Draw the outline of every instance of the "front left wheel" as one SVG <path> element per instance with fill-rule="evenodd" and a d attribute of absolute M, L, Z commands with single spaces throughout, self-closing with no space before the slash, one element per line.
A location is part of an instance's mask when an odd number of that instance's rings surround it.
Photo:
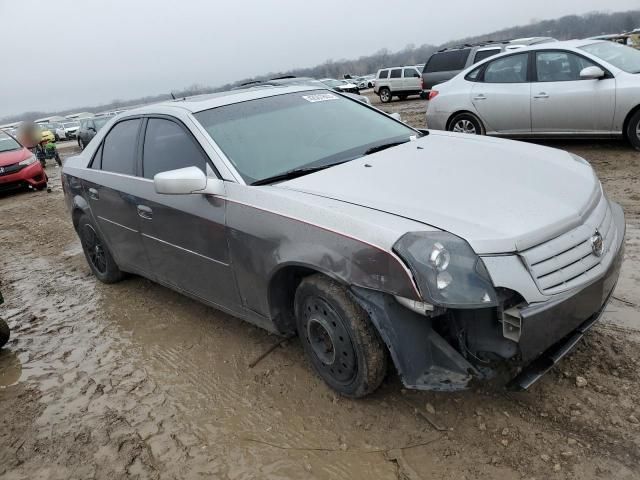
<path fill-rule="evenodd" d="M 337 282 L 321 274 L 306 277 L 295 292 L 295 309 L 297 328 L 304 350 L 314 369 L 329 386 L 346 397 L 357 398 L 365 396 L 376 390 L 384 379 L 387 369 L 387 354 L 385 346 L 369 318 L 367 313 L 351 296 L 347 289 Z"/>

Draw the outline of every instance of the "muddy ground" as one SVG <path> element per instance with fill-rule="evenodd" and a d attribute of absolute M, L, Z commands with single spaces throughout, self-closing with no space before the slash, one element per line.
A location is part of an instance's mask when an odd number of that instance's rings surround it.
<path fill-rule="evenodd" d="M 308 368 L 297 340 L 289 341 L 252 369 L 248 364 L 278 339 L 260 330 L 135 276 L 115 285 L 102 285 L 90 274 L 63 203 L 58 170 L 52 163 L 47 168 L 53 192 L 25 192 L 0 198 L 0 287 L 7 303 L 0 308 L 0 316 L 7 319 L 14 333 L 8 347 L 0 351 L 0 478 L 13 479 L 223 478 L 322 479 L 621 479 L 640 478 L 640 184 L 640 155 L 623 143 L 611 142 L 553 144 L 587 157 L 597 170 L 609 196 L 623 205 L 627 216 L 626 260 L 616 293 L 603 318 L 574 353 L 528 392 L 513 394 L 489 385 L 461 393 L 406 392 L 393 374 L 373 396 L 357 401 L 337 397 Z M 406 121 L 422 126 L 425 101 L 411 100 L 384 106 L 388 111 L 400 111 Z M 577 387 L 576 376 L 586 378 L 586 386 Z M 64 148 L 63 157 L 73 153 L 73 148 Z"/>

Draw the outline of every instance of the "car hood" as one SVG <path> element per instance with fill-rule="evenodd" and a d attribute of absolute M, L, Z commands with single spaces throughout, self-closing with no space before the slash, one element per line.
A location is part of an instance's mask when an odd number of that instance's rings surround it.
<path fill-rule="evenodd" d="M 32 155 L 31 151 L 25 148 L 20 148 L 20 149 L 4 152 L 0 152 L 0 166 L 6 166 L 14 164 L 19 162 L 28 158 Z"/>
<path fill-rule="evenodd" d="M 429 136 L 306 176 L 280 183 L 279 187 L 346 202 L 404 217 L 450 232 L 463 238 L 480 254 L 505 253 L 526 249 L 575 227 L 594 206 L 602 194 L 600 183 L 589 165 L 576 160 L 564 151 L 516 141 L 431 131 Z"/>

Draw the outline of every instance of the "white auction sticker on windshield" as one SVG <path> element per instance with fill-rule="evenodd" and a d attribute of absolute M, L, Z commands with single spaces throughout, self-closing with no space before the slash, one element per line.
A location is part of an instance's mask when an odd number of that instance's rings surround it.
<path fill-rule="evenodd" d="M 336 96 L 332 94 L 328 93 L 326 94 L 325 94 L 303 95 L 302 98 L 312 103 L 332 100 L 336 100 L 339 98 Z"/>

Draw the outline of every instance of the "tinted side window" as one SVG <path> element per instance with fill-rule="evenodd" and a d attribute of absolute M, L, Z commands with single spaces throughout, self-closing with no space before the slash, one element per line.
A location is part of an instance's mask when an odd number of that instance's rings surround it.
<path fill-rule="evenodd" d="M 472 63 L 477 63 L 480 61 L 500 53 L 500 49 L 491 49 L 487 50 L 481 50 L 477 51 L 474 57 L 474 62 Z"/>
<path fill-rule="evenodd" d="M 527 81 L 527 74 L 528 54 L 524 53 L 501 58 L 488 63 L 484 73 L 484 81 L 487 83 L 521 83 Z"/>
<path fill-rule="evenodd" d="M 379 74 L 378 78 L 383 79 L 384 79 L 388 78 L 389 72 L 388 70 L 381 70 L 379 73 Z"/>
<path fill-rule="evenodd" d="M 403 74 L 404 78 L 419 78 L 420 76 L 419 72 L 414 68 L 406 68 L 403 70 Z"/>
<path fill-rule="evenodd" d="M 591 66 L 595 66 L 595 64 L 580 56 L 568 52 L 552 51 L 546 52 L 536 52 L 536 61 L 537 81 L 542 82 L 573 81 L 580 80 L 580 71 L 584 68 Z"/>
<path fill-rule="evenodd" d="M 390 78 L 401 78 L 402 69 L 392 69 L 390 74 Z"/>
<path fill-rule="evenodd" d="M 160 172 L 195 166 L 199 168 L 206 174 L 206 158 L 191 136 L 186 132 L 175 122 L 163 119 L 149 119 L 147 126 L 143 154 L 143 169 L 144 177 L 151 179 Z"/>
<path fill-rule="evenodd" d="M 454 50 L 445 52 L 441 52 L 433 54 L 425 66 L 424 73 L 445 71 L 462 70 L 466 63 L 470 50 L 471 49 L 463 49 L 459 50 Z"/>
<path fill-rule="evenodd" d="M 103 146 L 102 157 L 102 170 L 129 175 L 135 175 L 136 167 L 136 151 L 139 127 L 141 122 L 140 118 L 132 120 L 125 120 L 115 125 L 109 132 L 105 138 Z"/>

